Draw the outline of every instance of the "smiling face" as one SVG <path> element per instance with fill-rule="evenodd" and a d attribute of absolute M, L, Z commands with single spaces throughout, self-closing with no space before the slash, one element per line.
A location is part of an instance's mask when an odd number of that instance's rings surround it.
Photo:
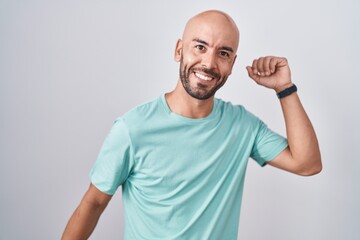
<path fill-rule="evenodd" d="M 239 34 L 236 25 L 230 17 L 221 12 L 215 11 L 210 11 L 200 14 L 191 19 L 187 24 L 184 32 L 182 40 L 178 40 L 175 53 L 175 60 L 181 63 L 179 72 L 181 83 L 188 94 L 193 97 L 200 100 L 205 100 L 213 97 L 217 90 L 223 86 L 231 73 L 234 62 L 236 58 L 236 52 L 238 45 Z"/>

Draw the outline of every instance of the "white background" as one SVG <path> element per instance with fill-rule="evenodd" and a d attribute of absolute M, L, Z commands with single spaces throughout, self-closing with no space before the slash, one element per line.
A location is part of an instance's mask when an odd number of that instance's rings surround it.
<path fill-rule="evenodd" d="M 68 1 L 30 1 L 0 0 L 0 239 L 59 239 L 68 220 L 89 185 L 88 174 L 96 158 L 101 145 L 111 126 L 113 120 L 133 107 L 173 89 L 178 78 L 178 64 L 172 60 L 176 40 L 181 37 L 184 25 L 191 16 L 208 9 L 218 9 L 229 13 L 237 23 L 241 33 L 241 40 L 236 64 L 226 85 L 218 92 L 217 97 L 242 105 L 261 118 L 275 131 L 285 134 L 281 110 L 274 92 L 256 85 L 246 75 L 245 67 L 255 58 L 266 55 L 287 56 L 291 67 L 293 80 L 298 86 L 299 94 L 316 130 L 320 144 L 324 168 L 322 173 L 313 177 L 301 177 L 269 167 L 260 168 L 254 161 L 250 161 L 246 178 L 238 239 L 252 240 L 273 239 L 279 240 L 360 239 L 360 179 L 358 171 L 360 167 L 358 135 L 359 107 L 360 3 L 356 0 L 318 0 L 288 1 L 284 0 L 204 1 Z M 121 195 L 119 190 L 103 215 L 91 239 L 122 239 L 123 225 Z"/>

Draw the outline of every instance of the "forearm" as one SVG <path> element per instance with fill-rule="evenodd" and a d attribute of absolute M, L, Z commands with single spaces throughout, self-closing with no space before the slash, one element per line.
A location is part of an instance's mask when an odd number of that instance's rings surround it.
<path fill-rule="evenodd" d="M 289 147 L 283 151 L 268 164 L 278 168 L 301 175 L 312 175 L 321 171 L 322 167 L 319 147 L 315 132 L 309 119 L 304 109 L 296 92 L 292 93 L 287 92 L 285 95 L 282 91 L 292 86 L 290 69 L 286 58 L 268 56 L 253 60 L 252 66 L 247 66 L 247 70 L 250 78 L 251 78 L 258 84 L 276 91 L 281 96 L 280 100 L 284 116 Z"/>
<path fill-rule="evenodd" d="M 79 206 L 75 211 L 69 221 L 62 236 L 62 240 L 70 240 L 74 239 L 78 240 L 83 239 L 88 239 L 95 227 L 102 212 L 103 212 L 104 208 L 100 207 L 96 207 L 94 208 L 92 204 L 88 203 L 83 199 Z"/>
<path fill-rule="evenodd" d="M 306 175 L 311 175 L 316 173 L 320 171 L 322 167 L 319 147 L 316 135 L 310 120 L 307 115 L 296 92 L 290 95 L 281 99 L 280 100 L 281 105 L 285 119 L 286 129 L 289 146 L 293 161 L 295 161 L 300 173 Z"/>
<path fill-rule="evenodd" d="M 89 188 L 82 200 L 79 206 L 75 211 L 71 217 L 66 227 L 61 240 L 72 240 L 74 239 L 79 240 L 84 239 L 88 239 L 95 227 L 102 213 L 111 199 L 111 196 L 101 192 L 93 185 L 91 183 Z"/>

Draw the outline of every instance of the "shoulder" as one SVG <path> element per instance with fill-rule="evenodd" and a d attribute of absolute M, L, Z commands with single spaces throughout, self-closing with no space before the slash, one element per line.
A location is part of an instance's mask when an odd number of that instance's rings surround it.
<path fill-rule="evenodd" d="M 225 101 L 217 98 L 215 101 L 221 114 L 225 116 L 225 117 L 229 117 L 237 119 L 241 119 L 243 121 L 258 121 L 259 119 L 252 113 L 246 109 L 243 105 L 237 104 L 233 104 L 233 103 L 229 101 Z"/>
<path fill-rule="evenodd" d="M 121 116 L 116 119 L 115 122 L 123 122 L 126 126 L 133 125 L 141 124 L 154 117 L 158 115 L 158 112 L 161 112 L 161 96 L 156 98 L 148 101 L 138 105 L 133 108 Z"/>

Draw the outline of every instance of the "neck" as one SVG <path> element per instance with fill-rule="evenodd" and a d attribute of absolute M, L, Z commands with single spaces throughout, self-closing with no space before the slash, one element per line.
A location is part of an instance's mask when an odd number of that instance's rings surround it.
<path fill-rule="evenodd" d="M 165 98 L 169 107 L 171 111 L 182 116 L 190 118 L 204 118 L 208 116 L 211 112 L 213 107 L 214 101 L 214 96 L 209 98 L 205 100 L 201 100 L 194 98 L 187 93 L 183 87 L 180 80 L 176 87 L 172 92 L 165 94 Z"/>

